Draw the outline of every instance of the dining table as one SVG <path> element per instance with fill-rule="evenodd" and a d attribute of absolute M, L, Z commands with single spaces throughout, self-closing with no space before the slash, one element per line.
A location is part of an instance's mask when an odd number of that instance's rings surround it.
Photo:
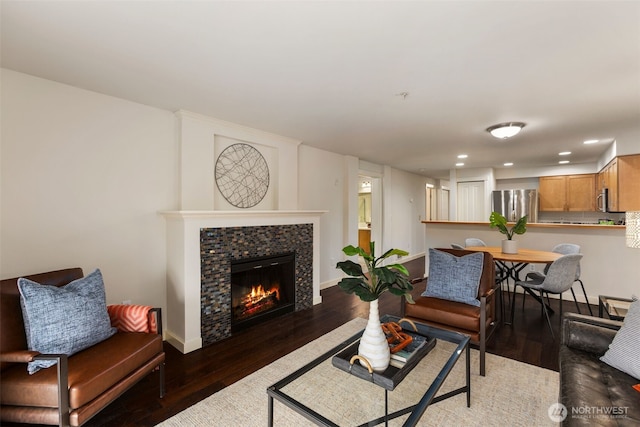
<path fill-rule="evenodd" d="M 472 246 L 463 248 L 464 250 L 490 253 L 501 271 L 505 273 L 500 279 L 501 282 L 506 280 L 508 286 L 508 278 L 514 279 L 514 283 L 520 280 L 520 273 L 530 264 L 551 264 L 563 255 L 556 252 L 531 249 L 518 248 L 517 253 L 503 253 L 501 247 L 487 246 Z M 510 322 L 505 322 L 506 325 L 512 325 L 514 317 L 515 293 L 515 285 L 511 303 L 511 311 Z M 537 301 L 541 304 L 546 304 L 535 292 L 529 288 L 522 288 L 528 293 Z M 551 314 L 553 311 L 547 303 L 547 308 Z M 501 311 L 504 313 L 504 304 Z"/>

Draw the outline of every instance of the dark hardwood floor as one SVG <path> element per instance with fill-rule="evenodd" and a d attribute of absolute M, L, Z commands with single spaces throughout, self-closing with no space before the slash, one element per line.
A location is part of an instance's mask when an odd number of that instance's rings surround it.
<path fill-rule="evenodd" d="M 170 417 L 238 380 L 356 317 L 368 317 L 368 304 L 363 303 L 356 297 L 344 293 L 337 286 L 321 291 L 323 303 L 306 310 L 279 317 L 241 332 L 230 338 L 185 355 L 165 342 L 166 362 L 166 397 L 158 398 L 158 373 L 153 373 L 136 385 L 85 425 L 90 426 L 152 426 Z M 488 344 L 488 352 L 549 369 L 558 370 L 558 355 L 560 331 L 557 299 L 550 302 L 556 313 L 551 317 L 556 339 L 552 339 L 549 329 L 541 313 L 539 304 L 531 297 L 527 297 L 522 311 L 522 294 L 516 295 L 516 312 L 513 326 L 502 325 Z M 400 299 L 386 292 L 380 299 L 380 313 L 400 315 Z M 406 263 L 412 278 L 421 278 L 424 274 L 424 258 Z M 563 306 L 564 311 L 577 311 L 572 300 L 565 300 Z M 415 297 L 424 291 L 425 281 L 420 281 L 414 290 Z M 588 312 L 585 304 L 580 307 L 583 313 Z"/>

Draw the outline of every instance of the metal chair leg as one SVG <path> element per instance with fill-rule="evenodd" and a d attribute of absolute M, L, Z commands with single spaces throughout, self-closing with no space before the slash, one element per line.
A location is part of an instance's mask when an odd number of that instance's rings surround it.
<path fill-rule="evenodd" d="M 588 307 L 590 315 L 593 316 L 593 314 L 586 292 L 582 281 L 581 280 L 581 279 L 576 280 L 580 283 L 585 300 L 586 303 Z"/>
<path fill-rule="evenodd" d="M 575 304 L 579 314 L 581 314 L 581 311 L 578 303 L 576 297 L 575 293 L 573 289 L 574 288 L 570 288 L 572 294 L 574 299 Z"/>
<path fill-rule="evenodd" d="M 549 327 L 551 332 L 552 337 L 555 341 L 555 337 L 553 331 L 553 330 L 548 312 L 545 304 L 544 303 L 544 296 L 542 291 L 540 291 L 540 299 L 541 297 L 543 311 L 547 321 Z"/>

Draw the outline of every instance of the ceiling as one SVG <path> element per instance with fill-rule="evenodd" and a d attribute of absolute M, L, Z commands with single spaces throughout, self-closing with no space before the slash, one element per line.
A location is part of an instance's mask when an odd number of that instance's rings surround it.
<path fill-rule="evenodd" d="M 640 11 L 639 1 L 377 1 L 224 2 L 204 1 L 1 1 L 1 67 L 171 111 L 186 110 L 300 140 L 303 144 L 429 176 L 447 179 L 460 154 L 468 154 L 464 168 L 502 168 L 504 162 L 514 162 L 514 169 L 557 166 L 560 151 L 571 151 L 571 164 L 595 163 L 607 144 L 583 145 L 585 139 L 605 139 L 608 143 L 622 135 L 640 134 Z M 520 134 L 509 140 L 497 140 L 484 131 L 488 126 L 505 121 L 524 121 L 527 125 Z"/>

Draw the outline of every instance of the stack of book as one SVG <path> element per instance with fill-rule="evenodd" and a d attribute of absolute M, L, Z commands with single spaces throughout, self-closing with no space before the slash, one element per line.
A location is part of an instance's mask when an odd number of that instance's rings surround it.
<path fill-rule="evenodd" d="M 395 353 L 392 353 L 391 356 L 390 365 L 399 368 L 403 367 L 410 358 L 417 353 L 419 349 L 426 345 L 428 339 L 424 336 L 404 331 L 404 332 L 409 334 L 412 338 L 412 342 L 408 346 L 401 350 Z"/>

